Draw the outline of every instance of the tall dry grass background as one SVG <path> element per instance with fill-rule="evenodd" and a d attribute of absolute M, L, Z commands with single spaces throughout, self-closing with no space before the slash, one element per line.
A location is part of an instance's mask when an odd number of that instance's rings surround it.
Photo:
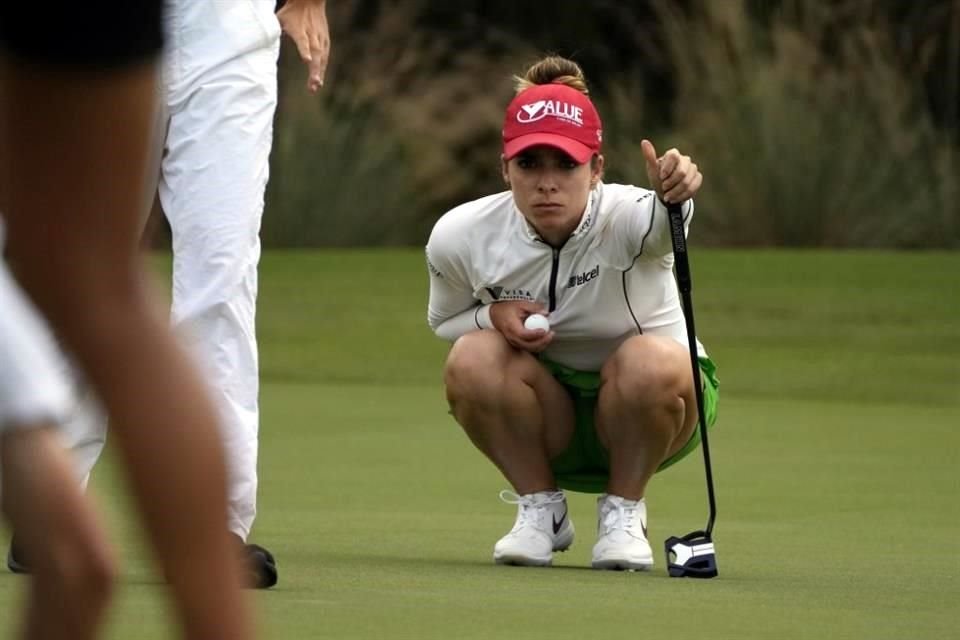
<path fill-rule="evenodd" d="M 921 83 L 923 59 L 909 65 L 898 57 L 890 26 L 868 1 L 848 4 L 844 13 L 826 3 L 788 1 L 766 29 L 749 18 L 743 2 L 700 0 L 692 14 L 682 15 L 664 1 L 660 5 L 678 83 L 675 140 L 701 160 L 710 180 L 702 195 L 701 233 L 723 244 L 798 246 L 883 246 L 910 247 L 956 245 L 958 239 L 960 164 L 949 134 L 934 127 Z"/>
<path fill-rule="evenodd" d="M 266 244 L 289 246 L 342 246 L 423 243 L 433 223 L 447 206 L 503 187 L 497 178 L 499 130 L 520 45 L 498 46 L 499 51 L 459 48 L 454 41 L 418 28 L 418 18 L 426 2 L 388 1 L 371 24 L 357 25 L 356 4 L 335 2 L 330 8 L 331 32 L 336 39 L 325 88 L 319 98 L 307 95 L 302 84 L 303 72 L 289 48 L 283 58 L 282 106 L 278 118 L 263 236 Z"/>
<path fill-rule="evenodd" d="M 920 43 L 913 58 L 905 60 L 878 0 L 832 3 L 809 0 L 785 0 L 777 11 L 762 18 L 750 12 L 746 0 L 691 0 L 686 12 L 665 0 L 655 5 L 667 45 L 663 51 L 672 72 L 676 95 L 668 118 L 651 116 L 637 68 L 648 58 L 643 51 L 625 58 L 620 69 L 589 81 L 604 120 L 608 179 L 645 184 L 639 140 L 649 136 L 663 149 L 674 145 L 695 158 L 707 177 L 698 204 L 697 243 L 713 245 L 955 248 L 960 246 L 960 169 L 956 132 L 935 126 L 920 77 L 929 70 L 931 46 Z M 472 46 L 466 48 L 460 38 L 420 27 L 425 1 L 386 1 L 372 20 L 361 21 L 354 2 L 330 5 L 334 50 L 326 88 L 319 98 L 305 94 L 302 71 L 288 49 L 282 63 L 282 95 L 263 233 L 267 246 L 422 245 L 434 220 L 452 205 L 502 189 L 498 161 L 502 111 L 512 92 L 510 77 L 541 55 L 520 39 L 478 21 Z M 577 43 L 558 43 L 558 48 L 575 49 Z M 647 122 L 669 122 L 651 131 Z"/>

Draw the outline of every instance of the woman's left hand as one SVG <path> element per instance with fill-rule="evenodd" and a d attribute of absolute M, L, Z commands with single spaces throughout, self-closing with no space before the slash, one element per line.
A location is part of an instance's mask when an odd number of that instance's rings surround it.
<path fill-rule="evenodd" d="M 696 165 L 689 156 L 682 155 L 677 149 L 671 149 L 659 158 L 653 145 L 649 140 L 642 140 L 641 147 L 646 163 L 646 169 L 651 187 L 655 190 L 661 200 L 666 203 L 680 203 L 693 197 L 699 190 L 703 181 L 703 176 Z"/>

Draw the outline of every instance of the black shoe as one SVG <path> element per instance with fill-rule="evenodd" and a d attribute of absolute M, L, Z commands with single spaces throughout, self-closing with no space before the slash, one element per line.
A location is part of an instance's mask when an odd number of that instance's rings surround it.
<path fill-rule="evenodd" d="M 244 580 L 245 587 L 255 589 L 267 589 L 276 585 L 278 581 L 278 572 L 276 560 L 272 554 L 262 546 L 254 544 L 246 544 L 241 542 L 241 547 L 247 569 L 247 574 Z"/>
<path fill-rule="evenodd" d="M 255 544 L 246 544 L 243 549 L 247 557 L 249 570 L 248 581 L 248 587 L 258 589 L 267 589 L 276 585 L 278 581 L 278 568 L 274 557 L 267 549 Z"/>
<path fill-rule="evenodd" d="M 10 571 L 17 574 L 30 574 L 31 570 L 23 556 L 22 550 L 17 547 L 15 538 L 11 540 L 7 556 L 7 566 Z"/>

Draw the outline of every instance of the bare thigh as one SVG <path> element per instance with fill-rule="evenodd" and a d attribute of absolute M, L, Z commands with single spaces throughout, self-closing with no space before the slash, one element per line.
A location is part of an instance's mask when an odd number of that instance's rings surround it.
<path fill-rule="evenodd" d="M 648 406 L 660 402 L 669 402 L 678 397 L 683 401 L 683 422 L 681 428 L 671 440 L 665 458 L 669 458 L 680 450 L 689 440 L 697 424 L 697 409 L 689 354 L 686 348 L 670 338 L 644 335 L 631 338 L 624 342 L 604 365 L 601 374 L 602 378 L 601 395 L 609 394 L 611 389 L 616 388 L 622 397 L 638 401 L 639 406 Z M 610 416 L 603 415 L 601 408 L 607 404 L 601 401 L 597 405 L 596 421 L 601 442 L 609 451 L 609 439 L 603 427 L 609 422 Z M 623 412 L 615 409 L 614 414 Z"/>
<path fill-rule="evenodd" d="M 508 344 L 498 331 L 484 330 L 467 334 L 458 339 L 449 353 L 444 371 L 444 376 L 448 399 L 455 416 L 457 402 L 475 402 L 497 404 L 504 385 L 528 385 L 533 391 L 543 418 L 548 456 L 553 459 L 568 447 L 574 428 L 574 410 L 572 401 L 564 388 L 532 354 L 517 349 Z"/>

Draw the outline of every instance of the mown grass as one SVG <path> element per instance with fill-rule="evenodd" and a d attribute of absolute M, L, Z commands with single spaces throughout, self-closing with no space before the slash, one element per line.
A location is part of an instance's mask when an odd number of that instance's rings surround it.
<path fill-rule="evenodd" d="M 652 574 L 599 573 L 588 569 L 594 514 L 593 497 L 574 493 L 570 505 L 579 540 L 550 570 L 495 568 L 490 561 L 491 545 L 511 524 L 514 510 L 495 498 L 504 483 L 447 416 L 438 379 L 445 348 L 425 327 L 426 276 L 419 250 L 267 253 L 262 268 L 260 320 L 264 385 L 261 466 L 261 510 L 254 537 L 278 554 L 282 583 L 273 591 L 254 594 L 264 638 L 584 638 L 622 636 L 682 638 L 950 638 L 958 623 L 955 603 L 960 595 L 960 560 L 951 550 L 959 532 L 960 321 L 960 298 L 951 283 L 960 269 L 960 254 L 941 253 L 693 251 L 694 297 L 701 336 L 720 366 L 722 405 L 712 445 L 720 514 L 715 532 L 721 576 L 710 582 L 667 579 L 661 557 Z M 163 592 L 147 563 L 110 455 L 93 481 L 126 562 L 108 638 L 172 638 Z M 703 526 L 706 510 L 699 453 L 653 481 L 649 494 L 651 538 L 657 546 L 664 538 Z M 0 632 L 10 629 L 23 580 L 0 572 Z"/>

